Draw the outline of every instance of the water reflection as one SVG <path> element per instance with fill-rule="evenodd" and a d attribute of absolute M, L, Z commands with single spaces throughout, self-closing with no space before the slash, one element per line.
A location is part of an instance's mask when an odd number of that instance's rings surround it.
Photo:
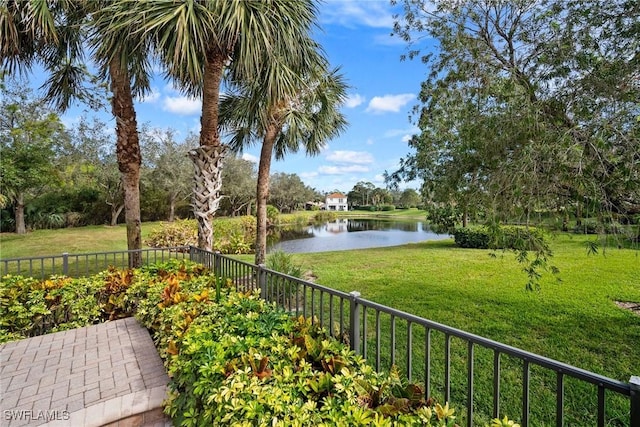
<path fill-rule="evenodd" d="M 401 245 L 407 243 L 450 238 L 449 234 L 439 234 L 432 231 L 427 224 L 421 221 L 399 221 L 375 219 L 339 219 L 334 221 L 312 226 L 287 228 L 276 230 L 269 247 L 269 251 L 279 249 L 289 253 L 333 251 Z"/>

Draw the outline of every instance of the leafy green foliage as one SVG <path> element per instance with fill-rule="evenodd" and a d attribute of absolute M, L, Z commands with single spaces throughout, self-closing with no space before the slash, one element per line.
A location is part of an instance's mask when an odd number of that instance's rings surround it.
<path fill-rule="evenodd" d="M 385 393 L 383 402 L 393 401 L 392 393 L 403 395 L 397 388 L 382 386 L 386 381 L 395 386 L 398 380 L 389 380 L 373 371 L 363 360 L 308 319 L 291 319 L 287 314 L 259 299 L 257 295 L 229 292 L 218 305 L 207 300 L 203 305 L 188 297 L 174 306 L 161 309 L 157 314 L 161 325 L 173 325 L 178 319 L 172 309 L 182 304 L 182 312 L 193 313 L 188 307 L 199 307 L 200 316 L 192 320 L 187 329 L 173 327 L 157 329 L 155 336 L 162 343 L 169 343 L 165 361 L 172 379 L 166 410 L 176 425 L 189 426 L 244 423 L 262 426 L 272 425 L 272 420 L 277 420 L 277 425 L 308 425 L 314 423 L 334 425 L 365 425 L 374 422 L 378 425 L 412 425 L 419 422 L 427 426 L 451 426 L 455 417 L 450 409 L 437 411 L 440 406 L 428 407 L 425 400 L 413 399 L 414 407 L 405 411 L 386 411 L 368 406 L 356 388 L 394 390 L 388 397 Z M 181 282 L 182 290 L 190 287 L 189 283 Z M 405 390 L 416 390 L 406 385 Z"/>
<path fill-rule="evenodd" d="M 43 281 L 19 276 L 4 276 L 0 282 L 0 342 L 30 337 L 58 331 L 71 329 L 101 322 L 110 318 L 102 310 L 98 296 L 103 286 L 99 279 L 73 279 L 61 276 L 55 276 Z"/>
<path fill-rule="evenodd" d="M 192 220 L 178 220 L 170 223 L 162 223 L 160 228 L 154 230 L 150 233 L 145 241 L 146 244 L 152 247 L 168 247 L 189 246 L 197 244 L 197 224 Z"/>
<path fill-rule="evenodd" d="M 165 408 L 176 426 L 246 424 L 262 426 L 279 425 L 392 425 L 455 426 L 455 410 L 426 398 L 420 387 L 403 381 L 395 368 L 389 375 L 376 373 L 364 360 L 309 319 L 296 319 L 253 294 L 233 292 L 230 282 L 224 283 L 224 291 L 217 301 L 209 297 L 217 279 L 208 271 L 195 263 L 173 260 L 165 263 L 134 270 L 110 270 L 88 279 L 53 278 L 47 281 L 9 277 L 3 278 L 2 310 L 13 299 L 30 298 L 34 303 L 30 313 L 21 312 L 17 306 L 13 306 L 14 319 L 3 314 L 2 340 L 18 338 L 17 328 L 8 331 L 7 324 L 34 330 L 42 315 L 61 307 L 63 313 L 76 306 L 81 285 L 89 287 L 81 290 L 118 308 L 111 312 L 134 312 L 139 321 L 150 330 L 171 377 L 169 398 Z M 83 326 L 96 320 L 75 318 L 76 326 Z M 96 300 L 88 299 L 89 305 L 97 307 Z M 8 295 L 6 290 L 14 290 L 14 294 Z"/>
<path fill-rule="evenodd" d="M 626 222 L 637 213 L 640 205 L 639 175 L 633 172 L 637 166 L 638 126 L 640 87 L 637 83 L 638 57 L 627 52 L 638 52 L 639 28 L 632 16 L 636 12 L 635 3 L 624 0 L 611 2 L 592 0 L 528 0 L 516 2 L 424 0 L 397 0 L 403 8 L 394 25 L 394 32 L 409 44 L 408 58 L 421 58 L 429 72 L 421 86 L 420 103 L 414 110 L 416 124 L 421 130 L 408 141 L 412 152 L 401 161 L 399 170 L 388 176 L 392 181 L 421 179 L 423 196 L 430 202 L 453 205 L 471 217 L 481 213 L 493 221 L 518 220 L 529 223 L 530 217 L 542 210 L 556 217 L 572 215 L 577 219 L 596 216 L 602 225 L 621 217 Z M 438 47 L 421 53 L 426 35 Z"/>
<path fill-rule="evenodd" d="M 267 220 L 268 224 L 273 225 L 277 225 L 279 221 L 278 220 L 278 219 L 280 212 L 278 208 L 272 205 L 268 205 L 266 206 L 267 216 Z"/>
<path fill-rule="evenodd" d="M 528 250 L 535 250 L 542 245 L 546 245 L 544 232 L 540 229 L 532 227 L 516 226 L 498 226 L 496 234 L 495 229 L 484 226 L 471 226 L 469 227 L 457 227 L 453 233 L 456 245 L 465 248 L 490 249 L 505 249 Z"/>
<path fill-rule="evenodd" d="M 472 227 L 457 227 L 454 231 L 454 239 L 457 246 L 467 248 L 488 249 L 491 241 L 491 237 L 487 228 L 478 226 L 478 227 L 470 226 Z"/>
<path fill-rule="evenodd" d="M 438 205 L 432 204 L 427 207 L 427 220 L 432 224 L 449 232 L 453 230 L 458 223 L 462 220 L 462 214 L 459 209 L 449 204 L 443 205 Z"/>
<path fill-rule="evenodd" d="M 214 221 L 214 249 L 226 254 L 244 254 L 253 252 L 252 243 L 255 238 L 256 232 L 255 217 L 251 216 L 244 216 L 221 220 Z M 153 230 L 144 242 L 151 247 L 161 247 L 196 246 L 197 242 L 197 223 L 193 220 L 177 220 L 177 221 L 161 224 L 160 228 Z"/>
<path fill-rule="evenodd" d="M 4 199 L 14 205 L 16 217 L 16 232 L 22 234 L 26 233 L 25 216 L 25 203 L 43 187 L 54 184 L 59 180 L 54 161 L 56 148 L 66 140 L 67 136 L 58 116 L 48 109 L 44 105 L 30 90 L 24 90 L 29 85 L 12 82 L 0 102 L 0 159 L 0 175 L 1 191 Z M 56 212 L 41 212 L 39 217 L 35 214 L 33 220 L 48 224 L 64 222 Z"/>
<path fill-rule="evenodd" d="M 303 273 L 303 269 L 301 265 L 295 263 L 294 260 L 293 255 L 280 250 L 277 250 L 272 252 L 267 256 L 266 263 L 267 268 L 298 278 L 302 278 Z"/>
<path fill-rule="evenodd" d="M 319 211 L 314 215 L 313 220 L 313 222 L 319 223 L 330 222 L 334 221 L 337 219 L 337 215 L 335 212 L 331 211 Z"/>

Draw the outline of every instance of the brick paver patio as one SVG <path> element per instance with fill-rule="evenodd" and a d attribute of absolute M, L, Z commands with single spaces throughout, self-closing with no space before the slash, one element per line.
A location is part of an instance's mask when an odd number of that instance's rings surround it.
<path fill-rule="evenodd" d="M 10 342 L 0 345 L 0 406 L 1 414 L 0 425 L 9 427 L 45 425 L 50 426 L 90 427 L 95 426 L 159 426 L 170 425 L 159 409 L 165 396 L 168 377 L 148 332 L 133 318 L 127 318 L 97 325 Z"/>

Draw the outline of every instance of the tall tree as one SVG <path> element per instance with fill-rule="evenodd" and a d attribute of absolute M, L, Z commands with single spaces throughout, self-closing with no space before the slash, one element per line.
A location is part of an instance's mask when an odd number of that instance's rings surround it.
<path fill-rule="evenodd" d="M 2 40 L 2 65 L 10 71 L 29 71 L 35 62 L 39 62 L 50 74 L 45 84 L 47 97 L 63 112 L 75 98 L 95 104 L 96 100 L 92 86 L 85 86 L 88 75 L 84 59 L 86 47 L 90 48 L 102 79 L 107 81 L 112 94 L 111 108 L 116 121 L 116 154 L 122 181 L 127 229 L 127 243 L 130 250 L 141 249 L 140 192 L 139 188 L 141 157 L 133 99 L 136 94 L 143 94 L 149 87 L 149 43 L 143 39 L 144 34 L 134 31 L 139 26 L 134 22 L 118 22 L 116 11 L 129 5 L 125 2 L 93 2 L 63 1 L 50 3 L 32 0 L 21 2 L 6 1 L 2 3 L 0 10 L 0 25 L 8 36 Z M 141 253 L 132 252 L 129 256 L 129 265 L 136 266 L 141 265 Z"/>
<path fill-rule="evenodd" d="M 421 198 L 417 191 L 413 188 L 409 188 L 404 190 L 398 195 L 397 204 L 405 208 L 410 208 L 418 206 L 421 202 Z"/>
<path fill-rule="evenodd" d="M 375 185 L 370 182 L 360 181 L 354 185 L 353 189 L 349 192 L 348 197 L 351 204 L 358 205 L 369 205 L 374 188 L 375 190 Z"/>
<path fill-rule="evenodd" d="M 225 156 L 225 162 L 223 174 L 223 182 L 221 192 L 224 198 L 222 204 L 225 214 L 235 216 L 242 212 L 246 212 L 247 215 L 251 214 L 252 209 L 255 205 L 257 175 L 256 166 L 254 162 L 240 158 L 234 155 Z"/>
<path fill-rule="evenodd" d="M 0 102 L 0 165 L 0 178 L 2 198 L 14 206 L 16 233 L 21 234 L 26 233 L 25 212 L 25 200 L 28 195 L 46 185 L 56 181 L 56 171 L 54 161 L 56 144 L 60 144 L 68 138 L 57 115 L 47 108 L 41 100 L 35 99 L 33 93 L 24 89 L 24 85 L 15 84 L 5 89 L 5 97 Z"/>
<path fill-rule="evenodd" d="M 260 1 L 228 1 L 222 0 L 171 2 L 124 0 L 128 8 L 113 10 L 122 26 L 137 26 L 140 30 L 153 36 L 159 54 L 167 69 L 167 74 L 188 94 L 202 96 L 202 107 L 200 145 L 190 153 L 196 167 L 193 200 L 194 211 L 198 224 L 198 247 L 211 250 L 213 238 L 212 220 L 221 200 L 222 166 L 226 148 L 221 142 L 218 130 L 218 108 L 221 83 L 224 75 L 232 81 L 251 81 L 260 77 L 263 61 L 279 61 L 271 52 L 297 52 L 300 34 L 305 34 L 315 18 L 316 8 L 311 0 L 298 1 L 278 0 Z M 282 85 L 263 88 L 271 99 L 281 98 L 283 94 L 292 93 L 292 86 Z"/>
<path fill-rule="evenodd" d="M 640 89 L 638 84 L 639 50 L 638 3 L 624 0 L 605 2 L 586 0 L 564 1 L 506 1 L 428 2 L 407 0 L 395 27 L 396 33 L 412 44 L 408 57 L 421 56 L 420 38 L 426 32 L 438 42 L 435 54 L 426 54 L 421 58 L 432 69 L 419 94 L 422 104 L 416 111 L 421 132 L 409 142 L 415 152 L 404 159 L 394 178 L 421 178 L 424 182 L 423 192 L 432 202 L 456 205 L 466 213 L 482 209 L 494 219 L 521 217 L 528 222 L 532 213 L 544 209 L 551 212 L 579 211 L 587 206 L 603 221 L 621 216 L 629 218 L 640 210 L 640 177 L 637 173 L 639 137 Z"/>
<path fill-rule="evenodd" d="M 313 200 L 314 194 L 313 189 L 307 187 L 297 174 L 275 173 L 270 178 L 269 193 L 268 202 L 276 207 L 281 212 L 290 212 L 302 208 L 307 201 Z"/>
<path fill-rule="evenodd" d="M 145 162 L 150 171 L 151 185 L 161 190 L 166 196 L 169 207 L 167 215 L 169 223 L 174 221 L 176 205 L 179 201 L 187 199 L 191 193 L 191 179 L 193 175 L 192 165 L 188 157 L 188 153 L 197 144 L 191 136 L 187 137 L 181 144 L 175 140 L 175 129 L 153 129 L 143 126 L 141 132 L 142 147 L 147 154 Z"/>
<path fill-rule="evenodd" d="M 302 146 L 308 155 L 318 154 L 327 141 L 336 136 L 346 127 L 346 121 L 339 109 L 346 96 L 346 85 L 337 69 L 328 71 L 315 43 L 309 38 L 306 43 L 307 51 L 300 49 L 288 55 L 301 55 L 297 65 L 288 58 L 276 62 L 266 63 L 261 78 L 250 82 L 243 82 L 223 97 L 220 108 L 222 122 L 232 133 L 230 145 L 236 150 L 241 150 L 257 140 L 261 140 L 261 148 L 257 187 L 257 219 L 256 264 L 263 264 L 266 258 L 267 214 L 271 158 L 283 159 L 288 152 L 296 153 Z M 292 79 L 296 84 L 292 91 L 281 96 L 271 96 L 264 91 L 266 87 L 277 86 L 285 79 Z M 279 70 L 296 70 L 298 75 L 289 75 Z"/>

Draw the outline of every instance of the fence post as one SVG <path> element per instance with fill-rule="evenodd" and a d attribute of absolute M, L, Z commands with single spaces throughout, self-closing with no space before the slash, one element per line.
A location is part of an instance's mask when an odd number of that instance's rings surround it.
<path fill-rule="evenodd" d="M 262 299 L 266 301 L 267 299 L 267 288 L 266 265 L 264 264 L 259 264 L 258 267 L 258 283 L 260 290 L 260 295 Z"/>
<path fill-rule="evenodd" d="M 68 276 L 68 266 L 69 268 L 68 260 L 68 256 L 69 254 L 65 252 L 65 253 L 62 254 L 63 260 L 63 270 L 62 272 L 64 276 Z"/>
<path fill-rule="evenodd" d="M 357 354 L 361 354 L 360 335 L 360 304 L 358 304 L 358 300 L 361 295 L 361 293 L 357 291 L 352 291 L 349 295 L 351 296 L 350 307 L 350 348 Z"/>
<path fill-rule="evenodd" d="M 214 254 L 214 273 L 216 277 L 222 277 L 221 268 L 221 252 L 219 251 L 215 251 Z"/>
<path fill-rule="evenodd" d="M 630 398 L 630 405 L 631 409 L 630 414 L 630 426 L 640 426 L 640 376 L 632 376 L 629 382 L 631 387 Z"/>
<path fill-rule="evenodd" d="M 189 246 L 189 260 L 193 262 L 195 262 L 195 250 L 194 246 Z"/>

